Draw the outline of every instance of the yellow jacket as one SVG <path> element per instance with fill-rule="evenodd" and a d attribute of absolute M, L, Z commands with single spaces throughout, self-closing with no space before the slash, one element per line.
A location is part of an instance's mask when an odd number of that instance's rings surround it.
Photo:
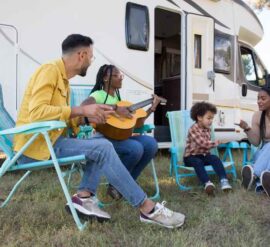
<path fill-rule="evenodd" d="M 70 101 L 70 91 L 69 82 L 67 78 L 64 63 L 61 59 L 40 66 L 31 78 L 27 86 L 21 105 L 16 124 L 18 126 L 38 121 L 59 120 L 64 121 L 69 125 L 70 121 L 69 121 L 71 112 Z M 38 160 L 45 160 L 50 158 L 50 154 L 44 137 L 41 134 L 23 154 L 29 157 Z M 30 139 L 31 135 L 18 134 L 14 138 L 14 150 L 19 151 L 26 142 Z M 59 130 L 51 131 L 49 135 L 53 145 L 58 138 L 58 137 L 63 134 L 64 130 Z"/>

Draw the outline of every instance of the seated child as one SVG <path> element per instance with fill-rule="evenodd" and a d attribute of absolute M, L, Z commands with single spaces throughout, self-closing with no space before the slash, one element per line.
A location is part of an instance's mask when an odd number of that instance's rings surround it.
<path fill-rule="evenodd" d="M 220 144 L 220 141 L 211 141 L 211 126 L 215 115 L 217 111 L 216 107 L 210 103 L 204 102 L 197 102 L 191 109 L 191 117 L 195 122 L 190 128 L 188 132 L 187 140 L 184 155 L 184 162 L 186 166 L 193 167 L 199 179 L 204 185 L 205 190 L 208 195 L 213 195 L 215 188 L 214 184 L 210 181 L 207 173 L 204 166 L 212 165 L 214 170 L 219 177 L 221 185 L 221 189 L 224 191 L 233 189 L 232 188 L 228 181 L 224 167 L 221 160 L 217 156 L 210 153 L 210 149 L 216 147 Z"/>

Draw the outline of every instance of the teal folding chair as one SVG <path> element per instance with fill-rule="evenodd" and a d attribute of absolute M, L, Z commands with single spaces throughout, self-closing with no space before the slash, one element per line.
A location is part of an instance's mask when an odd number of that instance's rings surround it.
<path fill-rule="evenodd" d="M 180 111 L 175 111 L 167 112 L 167 116 L 169 120 L 170 132 L 172 141 L 170 150 L 171 154 L 170 167 L 170 176 L 175 175 L 175 179 L 178 186 L 180 190 L 189 190 L 194 187 L 185 185 L 183 181 L 185 178 L 197 176 L 193 168 L 185 166 L 183 161 L 183 157 L 188 131 L 191 126 L 194 122 L 190 117 L 190 110 L 182 110 Z M 236 180 L 237 176 L 235 166 L 231 150 L 233 148 L 238 148 L 239 146 L 237 142 L 229 142 L 231 143 L 219 145 L 220 148 L 225 148 L 225 151 L 222 160 L 227 173 L 231 173 Z M 216 174 L 211 166 L 205 166 L 206 170 L 209 174 Z M 215 148 L 211 150 L 212 154 L 219 155 L 218 150 L 219 149 Z M 212 130 L 212 138 L 214 134 Z"/>
<path fill-rule="evenodd" d="M 239 144 L 239 148 L 242 149 L 242 166 L 248 165 L 252 165 L 254 161 L 253 162 L 253 157 L 258 148 L 253 145 L 246 142 L 242 142 Z"/>
<path fill-rule="evenodd" d="M 58 178 L 71 211 L 74 220 L 79 230 L 83 230 L 87 224 L 81 222 L 73 205 L 71 199 L 64 177 L 66 173 L 61 172 L 60 166 L 69 165 L 86 160 L 84 155 L 72 156 L 58 159 L 55 154 L 52 144 L 49 137 L 49 131 L 60 129 L 67 127 L 65 123 L 61 121 L 51 121 L 37 122 L 17 127 L 15 127 L 15 122 L 6 110 L 4 106 L 1 83 L 0 85 L 0 148 L 5 154 L 6 158 L 0 169 L 0 183 L 2 177 L 8 172 L 20 171 L 21 170 L 25 171 L 24 175 L 17 181 L 10 192 L 0 205 L 0 208 L 6 207 L 10 200 L 22 182 L 32 171 L 54 167 L 56 171 Z M 17 161 L 24 152 L 39 135 L 42 135 L 45 139 L 52 158 L 49 160 L 39 161 L 30 163 L 22 164 L 17 163 Z M 23 146 L 19 152 L 15 153 L 12 148 L 13 144 L 13 136 L 17 134 L 31 134 L 32 136 L 27 143 Z"/>
<path fill-rule="evenodd" d="M 71 85 L 71 106 L 77 106 L 81 104 L 85 99 L 89 97 L 90 94 L 93 87 L 93 85 L 85 86 L 87 85 Z M 154 181 L 155 187 L 155 192 L 153 196 L 149 197 L 150 199 L 154 200 L 158 200 L 160 197 L 159 185 L 157 176 L 155 166 L 154 160 L 152 158 L 151 163 L 152 173 Z M 79 134 L 77 136 L 78 138 L 82 138 L 82 139 L 91 137 L 91 135 L 93 128 L 90 126 L 80 126 Z M 152 124 L 146 124 L 148 125 L 144 125 L 140 128 L 135 129 L 133 133 L 140 134 L 145 134 L 150 133 L 154 130 L 154 125 Z M 74 165 L 72 168 L 76 167 Z M 102 203 L 99 205 L 102 206 Z"/>

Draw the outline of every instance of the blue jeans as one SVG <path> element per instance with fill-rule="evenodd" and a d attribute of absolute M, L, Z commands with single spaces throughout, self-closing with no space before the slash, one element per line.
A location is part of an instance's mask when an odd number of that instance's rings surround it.
<path fill-rule="evenodd" d="M 253 159 L 254 163 L 253 166 L 254 170 L 254 174 L 258 177 L 260 177 L 261 173 L 266 170 L 269 171 L 270 171 L 270 142 L 269 142 L 265 144 L 264 144 L 262 148 L 257 150 L 254 155 Z"/>
<path fill-rule="evenodd" d="M 224 178 L 227 178 L 225 170 L 223 165 L 220 159 L 216 155 L 208 154 L 206 155 L 192 155 L 184 158 L 184 162 L 186 166 L 193 167 L 200 181 L 204 184 L 209 181 L 209 178 L 204 166 L 211 165 L 212 165 L 213 168 L 215 172 L 219 177 L 220 180 Z"/>
<path fill-rule="evenodd" d="M 53 146 L 57 157 L 59 158 L 77 155 L 85 155 L 86 159 L 86 164 L 83 177 L 79 186 L 79 191 L 87 191 L 95 193 L 98 185 L 101 174 L 105 175 L 109 183 L 113 185 L 133 207 L 140 207 L 147 197 L 144 192 L 134 180 L 119 158 L 112 145 L 108 140 L 102 137 L 98 137 L 89 139 L 81 139 L 60 137 Z M 18 162 L 23 163 L 33 162 L 34 160 L 23 155 Z"/>
<path fill-rule="evenodd" d="M 154 157 L 157 152 L 158 148 L 157 142 L 153 137 L 145 135 L 141 135 L 137 136 L 133 136 L 126 140 L 119 141 L 108 139 L 114 146 L 115 150 L 122 162 L 130 173 L 132 177 L 136 180 L 140 174 L 147 165 Z"/>

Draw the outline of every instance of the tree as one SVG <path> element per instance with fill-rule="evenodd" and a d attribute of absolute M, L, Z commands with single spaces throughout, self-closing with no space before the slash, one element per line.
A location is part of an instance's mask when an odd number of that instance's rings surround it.
<path fill-rule="evenodd" d="M 248 0 L 247 2 L 253 7 L 256 9 L 261 10 L 264 8 L 266 8 L 270 9 L 270 0 Z"/>

